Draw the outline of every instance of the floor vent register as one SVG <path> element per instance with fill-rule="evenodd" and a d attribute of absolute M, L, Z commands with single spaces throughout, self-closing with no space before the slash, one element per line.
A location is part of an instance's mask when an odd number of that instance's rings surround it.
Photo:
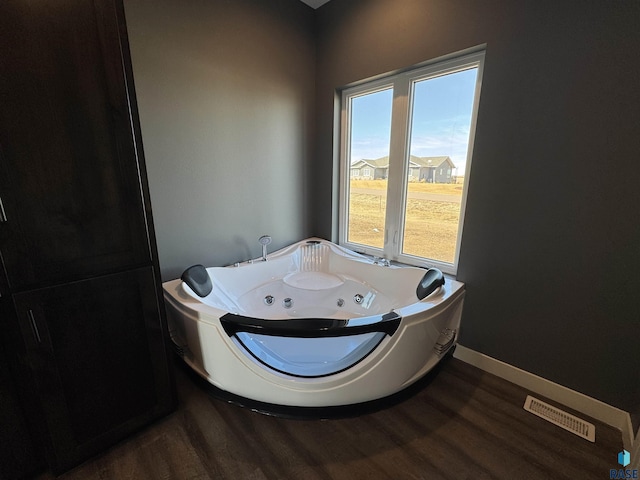
<path fill-rule="evenodd" d="M 595 442 L 595 427 L 594 425 L 553 406 L 546 403 L 531 396 L 527 396 L 524 406 L 524 409 L 550 422 L 591 442 Z"/>

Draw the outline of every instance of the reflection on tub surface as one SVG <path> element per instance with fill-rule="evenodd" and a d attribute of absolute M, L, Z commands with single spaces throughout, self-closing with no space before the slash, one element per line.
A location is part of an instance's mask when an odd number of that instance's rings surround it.
<path fill-rule="evenodd" d="M 367 258 L 324 240 L 310 239 L 292 245 L 267 256 L 268 261 L 247 263 L 234 267 L 199 267 L 190 273 L 211 285 L 202 292 L 179 279 L 163 283 L 172 339 L 188 365 L 217 388 L 254 400 L 282 405 L 319 407 L 354 404 L 387 396 L 404 389 L 426 374 L 456 342 L 464 295 L 464 284 L 447 278 L 444 282 L 441 273 L 418 268 L 375 265 Z"/>

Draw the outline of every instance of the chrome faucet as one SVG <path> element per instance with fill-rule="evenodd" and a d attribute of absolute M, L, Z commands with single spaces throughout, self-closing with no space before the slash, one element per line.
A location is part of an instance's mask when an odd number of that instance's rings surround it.
<path fill-rule="evenodd" d="M 389 260 L 384 257 L 380 257 L 374 256 L 373 260 L 373 264 L 388 267 L 391 265 Z"/>
<path fill-rule="evenodd" d="M 271 236 L 266 235 L 262 235 L 258 240 L 259 242 L 262 246 L 262 261 L 267 261 L 267 245 L 271 244 L 272 240 Z"/>

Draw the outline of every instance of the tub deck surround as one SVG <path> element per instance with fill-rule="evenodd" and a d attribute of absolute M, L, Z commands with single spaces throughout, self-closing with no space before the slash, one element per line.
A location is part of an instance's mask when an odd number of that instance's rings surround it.
<path fill-rule="evenodd" d="M 376 265 L 368 258 L 321 239 L 313 238 L 299 242 L 267 256 L 267 261 L 256 260 L 229 267 L 211 267 L 206 269 L 213 287 L 208 295 L 200 297 L 180 279 L 163 283 L 172 339 L 185 362 L 214 386 L 240 396 L 267 403 L 290 406 L 317 407 L 355 404 L 391 395 L 409 386 L 430 371 L 456 343 L 464 296 L 464 284 L 450 279 L 419 300 L 434 275 L 421 268 Z"/>

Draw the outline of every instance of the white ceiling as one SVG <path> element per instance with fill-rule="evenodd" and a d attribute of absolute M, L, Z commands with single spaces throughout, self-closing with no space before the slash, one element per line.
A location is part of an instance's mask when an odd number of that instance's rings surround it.
<path fill-rule="evenodd" d="M 330 0 L 300 0 L 304 3 L 315 9 L 316 9 L 328 2 Z"/>

